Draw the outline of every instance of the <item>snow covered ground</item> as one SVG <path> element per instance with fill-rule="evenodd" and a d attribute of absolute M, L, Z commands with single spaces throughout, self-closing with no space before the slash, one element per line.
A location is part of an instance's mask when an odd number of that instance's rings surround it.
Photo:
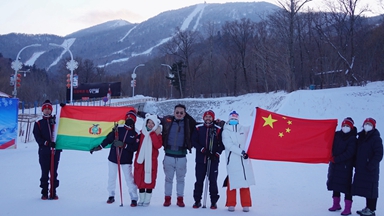
<path fill-rule="evenodd" d="M 55 201 L 49 200 L 44 201 L 40 199 L 40 190 L 39 185 L 40 171 L 37 152 L 37 145 L 34 141 L 25 143 L 19 138 L 17 149 L 1 150 L 0 155 L 0 215 L 128 215 L 141 215 L 195 216 L 195 214 L 224 215 L 234 215 L 247 214 L 263 216 L 301 215 L 322 216 L 340 215 L 340 211 L 331 213 L 327 209 L 332 205 L 331 193 L 326 188 L 327 164 L 309 164 L 253 160 L 253 167 L 257 185 L 251 187 L 253 205 L 249 213 L 243 213 L 238 203 L 235 212 L 228 212 L 225 206 L 225 188 L 219 188 L 220 197 L 217 210 L 205 209 L 193 209 L 194 159 L 194 152 L 188 155 L 188 169 L 186 178 L 185 199 L 186 207 L 182 208 L 176 206 L 176 196 L 172 196 L 172 206 L 163 208 L 164 190 L 164 176 L 161 162 L 164 154 L 160 150 L 157 184 L 149 207 L 129 207 L 130 201 L 126 185 L 123 183 L 123 196 L 124 206 L 119 208 L 120 200 L 118 192 L 114 204 L 105 204 L 108 194 L 106 189 L 107 183 L 107 158 L 109 150 L 96 151 L 92 156 L 89 152 L 68 150 L 62 152 L 59 168 L 60 187 L 58 189 L 59 200 Z M 278 113 L 301 118 L 318 119 L 336 118 L 340 121 L 347 116 L 352 117 L 359 132 L 365 118 L 372 117 L 376 119 L 378 130 L 384 134 L 384 82 L 375 82 L 363 87 L 349 87 L 321 90 L 301 90 L 289 94 L 282 92 L 263 94 L 250 94 L 242 96 L 211 99 L 188 99 L 168 101 L 168 106 L 157 106 L 154 102 L 148 103 L 144 110 L 161 114 L 171 114 L 176 103 L 183 103 L 187 105 L 187 111 L 201 121 L 203 110 L 214 109 L 217 118 L 226 120 L 230 111 L 235 109 L 240 115 L 240 122 L 245 125 L 251 124 L 250 114 L 256 106 Z M 381 175 L 378 204 L 376 215 L 383 215 L 384 211 L 384 177 Z M 353 208 L 353 215 L 358 215 L 354 212 L 365 207 L 365 199 L 361 197 L 354 197 Z M 225 159 L 222 155 L 218 181 L 220 186 L 226 176 Z M 137 124 L 141 129 L 142 119 L 138 119 Z"/>

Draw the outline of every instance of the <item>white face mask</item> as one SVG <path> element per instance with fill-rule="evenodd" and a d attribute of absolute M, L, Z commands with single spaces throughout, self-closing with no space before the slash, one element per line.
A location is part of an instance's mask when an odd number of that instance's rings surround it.
<path fill-rule="evenodd" d="M 373 128 L 373 126 L 368 124 L 365 124 L 363 127 L 366 132 L 368 132 L 372 130 Z"/>
<path fill-rule="evenodd" d="M 349 133 L 351 130 L 352 129 L 348 126 L 344 126 L 340 129 L 345 133 Z"/>

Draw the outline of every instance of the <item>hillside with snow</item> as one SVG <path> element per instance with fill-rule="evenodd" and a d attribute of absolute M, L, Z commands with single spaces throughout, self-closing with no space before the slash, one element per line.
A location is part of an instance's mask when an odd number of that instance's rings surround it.
<path fill-rule="evenodd" d="M 55 201 L 48 200 L 44 201 L 40 199 L 40 190 L 39 185 L 40 171 L 37 152 L 37 144 L 33 141 L 24 143 L 22 137 L 18 139 L 18 149 L 0 150 L 0 172 L 2 176 L 0 186 L 1 215 L 46 215 L 50 214 L 59 215 L 144 215 L 193 216 L 197 214 L 221 215 L 242 215 L 247 214 L 265 216 L 293 216 L 300 215 L 323 216 L 331 216 L 340 215 L 340 211 L 331 213 L 327 210 L 332 204 L 332 193 L 326 190 L 327 164 L 310 164 L 253 160 L 252 163 L 257 185 L 251 187 L 251 192 L 253 205 L 248 213 L 241 212 L 241 206 L 237 205 L 235 212 L 228 212 L 225 206 L 225 188 L 219 187 L 220 197 L 217 210 L 205 209 L 193 209 L 194 160 L 194 152 L 187 155 L 188 167 L 184 200 L 187 207 L 181 208 L 176 206 L 176 195 L 172 196 L 172 206 L 163 208 L 164 190 L 164 176 L 162 168 L 163 151 L 160 151 L 157 183 L 153 192 L 153 196 L 149 207 L 131 207 L 127 188 L 123 180 L 123 194 L 124 206 L 119 208 L 120 198 L 117 192 L 116 202 L 112 204 L 106 204 L 108 194 L 106 189 L 108 168 L 107 161 L 109 150 L 105 149 L 91 155 L 89 152 L 66 150 L 62 152 L 59 168 L 60 187 L 58 189 L 59 200 Z M 148 102 L 144 107 L 144 111 L 155 113 L 159 115 L 172 114 L 174 105 L 181 103 L 187 105 L 187 111 L 200 122 L 204 111 L 211 109 L 215 111 L 217 118 L 227 120 L 230 110 L 236 110 L 240 115 L 240 124 L 251 125 L 251 115 L 255 107 L 260 107 L 278 113 L 295 117 L 313 119 L 323 119 L 334 118 L 340 121 L 347 116 L 352 117 L 359 132 L 365 118 L 371 117 L 377 120 L 377 129 L 384 134 L 384 82 L 375 82 L 359 87 L 349 87 L 319 90 L 302 90 L 289 93 L 283 92 L 255 94 L 248 94 L 243 96 L 207 99 L 192 99 L 172 100 L 160 102 Z M 384 187 L 384 179 L 381 175 L 378 204 L 376 215 L 384 215 Z M 356 211 L 365 207 L 365 199 L 361 197 L 354 197 L 352 209 L 354 216 Z M 219 170 L 218 184 L 221 185 L 226 176 L 225 159 L 222 155 Z M 141 128 L 143 121 L 139 118 L 136 123 L 137 127 Z M 380 169 L 384 169 L 382 161 Z"/>

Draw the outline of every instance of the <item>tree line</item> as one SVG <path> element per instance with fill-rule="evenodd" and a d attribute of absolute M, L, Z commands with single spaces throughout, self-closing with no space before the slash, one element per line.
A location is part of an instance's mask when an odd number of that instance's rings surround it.
<path fill-rule="evenodd" d="M 371 81 L 383 80 L 384 76 L 383 68 L 384 46 L 384 20 L 373 22 L 362 15 L 368 8 L 358 9 L 358 5 L 362 0 L 344 0 L 330 1 L 329 6 L 330 12 L 303 11 L 303 6 L 311 0 L 280 0 L 282 9 L 262 17 L 262 21 L 254 22 L 245 18 L 221 24 L 213 22 L 203 23 L 204 31 L 200 32 L 175 28 L 174 36 L 160 48 L 161 55 L 145 62 L 145 67 L 138 68 L 135 89 L 135 93 L 148 96 L 173 98 L 186 97 L 211 97 L 232 95 L 234 96 L 247 93 L 279 91 L 283 90 L 289 92 L 301 89 L 313 88 L 318 89 L 354 85 L 362 85 Z M 48 74 L 45 70 L 32 67 L 28 68 L 32 72 L 22 79 L 22 85 L 17 92 L 20 100 L 36 100 L 41 101 L 47 98 L 65 101 L 66 76 L 69 72 L 65 65 L 70 59 L 63 59 L 59 64 L 59 71 L 56 75 Z M 122 82 L 122 96 L 132 96 L 131 77 L 133 68 L 128 68 L 125 73 L 113 75 L 104 68 L 96 67 L 92 60 L 75 57 L 80 66 L 74 72 L 79 75 L 79 83 L 106 82 Z M 9 92 L 9 74 L 14 73 L 10 67 L 11 60 L 0 56 L 0 91 Z"/>

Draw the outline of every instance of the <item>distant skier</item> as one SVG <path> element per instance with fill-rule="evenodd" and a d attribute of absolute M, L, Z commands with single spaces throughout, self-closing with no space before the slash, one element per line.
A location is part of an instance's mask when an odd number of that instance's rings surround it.
<path fill-rule="evenodd" d="M 53 107 L 50 101 L 46 100 L 42 106 L 42 111 L 43 115 L 41 119 L 35 122 L 33 132 L 35 139 L 39 146 L 38 151 L 39 158 L 39 162 L 41 170 L 40 187 L 42 188 L 41 193 L 42 194 L 41 199 L 45 200 L 49 198 L 55 200 L 59 199 L 56 193 L 56 189 L 59 185 L 59 181 L 57 178 L 58 174 L 57 171 L 60 158 L 60 154 L 62 150 L 55 150 L 55 143 L 53 139 L 53 133 L 55 122 L 55 116 L 52 116 Z M 51 188 L 49 196 L 48 195 L 49 180 L 51 180 Z M 52 155 L 54 156 L 52 162 L 51 159 Z M 50 169 L 53 164 L 53 170 Z M 52 179 L 51 173 L 53 173 L 53 179 Z"/>

